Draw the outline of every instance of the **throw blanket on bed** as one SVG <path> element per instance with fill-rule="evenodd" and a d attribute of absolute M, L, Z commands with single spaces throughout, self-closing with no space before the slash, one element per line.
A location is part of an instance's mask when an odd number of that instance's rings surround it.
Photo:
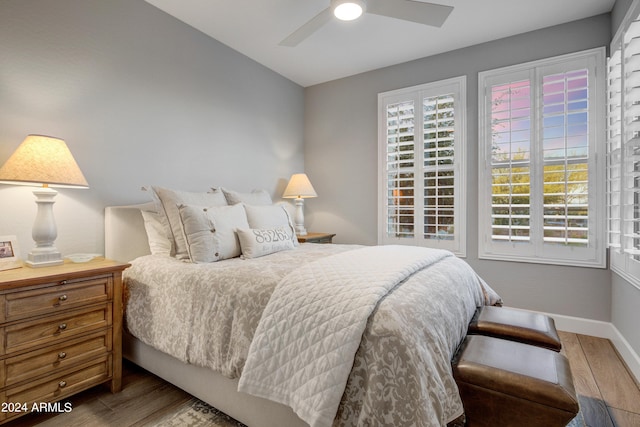
<path fill-rule="evenodd" d="M 291 407 L 298 416 L 313 427 L 330 426 L 333 422 L 369 317 L 381 299 L 414 273 L 453 255 L 449 252 L 417 247 L 395 246 L 374 246 L 347 252 L 321 259 L 298 268 L 280 282 L 269 301 L 254 336 L 240 381 L 238 390 L 285 404 Z"/>

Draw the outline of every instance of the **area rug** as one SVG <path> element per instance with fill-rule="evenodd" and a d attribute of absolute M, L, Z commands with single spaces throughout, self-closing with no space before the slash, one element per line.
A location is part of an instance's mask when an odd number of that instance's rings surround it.
<path fill-rule="evenodd" d="M 567 427 L 586 427 L 586 425 L 583 417 L 581 412 L 579 412 L 575 418 L 568 424 L 567 423 Z"/>
<path fill-rule="evenodd" d="M 194 398 L 179 407 L 176 411 L 169 414 L 155 423 L 150 425 L 154 427 L 247 427 L 239 422 L 213 407 L 195 398 Z"/>
<path fill-rule="evenodd" d="M 195 398 L 182 405 L 174 412 L 170 413 L 160 420 L 152 424 L 153 427 L 246 427 L 246 426 L 211 406 Z M 566 427 L 585 427 L 584 419 L 580 411 L 577 415 Z"/>

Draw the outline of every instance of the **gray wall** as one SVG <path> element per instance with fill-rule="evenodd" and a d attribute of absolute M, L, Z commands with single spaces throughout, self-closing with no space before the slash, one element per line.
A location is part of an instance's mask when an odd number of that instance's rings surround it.
<path fill-rule="evenodd" d="M 622 278 L 616 274 L 612 272 L 612 322 L 615 326 L 625 338 L 638 355 L 640 355 L 640 289 Z"/>
<path fill-rule="evenodd" d="M 0 5 L 0 165 L 7 159 L 28 133 L 49 134 L 65 139 L 90 184 L 90 190 L 60 189 L 54 209 L 58 226 L 57 246 L 63 252 L 103 252 L 103 210 L 106 205 L 131 203 L 147 200 L 148 196 L 139 190 L 142 185 L 157 184 L 186 190 L 205 191 L 211 186 L 224 186 L 242 191 L 260 187 L 268 190 L 278 199 L 291 173 L 303 171 L 303 88 L 183 23 L 141 0 L 1 0 Z M 31 188 L 0 185 L 0 235 L 17 234 L 24 255 L 33 246 L 30 235 L 36 209 Z"/>
<path fill-rule="evenodd" d="M 503 297 L 510 306 L 607 321 L 611 321 L 611 278 L 608 270 L 493 261 L 480 261 L 477 257 L 478 224 L 473 208 L 477 206 L 478 144 L 477 72 L 606 45 L 610 40 L 610 14 L 599 16 L 446 53 L 310 87 L 305 90 L 305 169 L 320 197 L 307 202 L 307 229 L 337 233 L 335 241 L 345 243 L 375 244 L 377 240 L 377 93 L 462 75 L 467 75 L 467 156 L 468 218 L 467 260 Z"/>
<path fill-rule="evenodd" d="M 611 35 L 613 39 L 624 18 L 629 8 L 633 2 L 633 0 L 616 0 L 613 8 L 611 12 Z"/>

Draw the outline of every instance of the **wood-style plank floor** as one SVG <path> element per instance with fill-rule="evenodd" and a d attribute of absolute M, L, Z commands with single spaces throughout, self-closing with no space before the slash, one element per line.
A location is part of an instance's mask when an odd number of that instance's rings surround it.
<path fill-rule="evenodd" d="M 104 387 L 97 387 L 81 393 L 70 399 L 74 410 L 64 414 L 31 414 L 6 424 L 7 427 L 26 427 L 31 426 L 48 427 L 72 426 L 101 427 L 109 426 L 126 427 L 144 427 L 173 411 L 192 397 L 188 394 L 125 360 L 122 392 L 113 395 Z M 604 339 L 564 332 L 560 332 L 563 343 L 563 353 L 569 358 L 576 388 L 587 427 L 640 427 L 640 387 L 628 371 L 610 342 Z"/>
<path fill-rule="evenodd" d="M 640 388 L 634 378 L 629 372 L 609 340 L 559 331 L 560 336 L 563 343 L 563 352 L 569 359 L 574 379 L 574 383 L 587 427 L 640 427 Z"/>

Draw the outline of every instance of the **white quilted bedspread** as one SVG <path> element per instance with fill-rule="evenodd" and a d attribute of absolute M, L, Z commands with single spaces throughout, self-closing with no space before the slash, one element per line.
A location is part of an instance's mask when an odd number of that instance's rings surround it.
<path fill-rule="evenodd" d="M 254 336 L 239 384 L 239 391 L 277 401 L 291 407 L 298 416 L 313 427 L 329 426 L 333 423 L 369 317 L 381 299 L 414 273 L 452 255 L 446 251 L 404 246 L 373 246 L 333 255 L 302 266 L 283 278 L 275 290 L 266 307 Z"/>

